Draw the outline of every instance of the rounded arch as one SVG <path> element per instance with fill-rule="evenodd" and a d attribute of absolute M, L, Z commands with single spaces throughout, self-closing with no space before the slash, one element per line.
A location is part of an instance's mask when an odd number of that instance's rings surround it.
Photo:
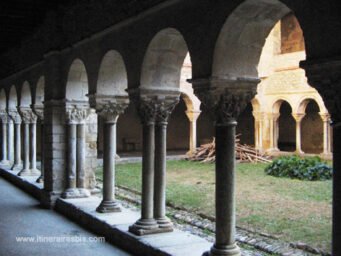
<path fill-rule="evenodd" d="M 261 111 L 261 107 L 258 97 L 257 99 L 257 95 L 251 100 L 252 108 L 254 113 L 259 112 Z"/>
<path fill-rule="evenodd" d="M 278 0 L 246 0 L 234 10 L 232 14 L 228 17 L 221 30 L 215 46 L 212 73 L 213 77 L 234 79 L 239 78 L 258 78 L 258 67 L 263 47 L 266 39 L 271 30 L 278 21 L 287 14 L 291 12 L 289 8 Z"/>
<path fill-rule="evenodd" d="M 313 101 L 314 102 L 315 102 L 319 110 L 319 112 L 327 112 L 322 104 L 320 103 L 324 104 L 314 97 L 305 97 L 299 101 L 297 108 L 296 113 L 302 113 L 302 114 L 306 113 L 307 106 Z"/>
<path fill-rule="evenodd" d="M 18 104 L 18 100 L 17 91 L 15 85 L 12 85 L 10 89 L 9 95 L 8 108 L 11 109 L 17 109 Z"/>
<path fill-rule="evenodd" d="M 278 98 L 280 99 L 276 99 L 273 103 L 272 106 L 271 110 L 272 108 L 272 113 L 279 114 L 283 103 L 284 103 L 288 104 L 292 112 L 293 110 L 293 109 L 292 105 L 288 99 L 284 98 Z"/>
<path fill-rule="evenodd" d="M 6 93 L 4 89 L 1 89 L 0 94 L 0 109 L 2 110 L 6 109 L 7 105 L 6 102 L 7 96 L 6 98 Z"/>
<path fill-rule="evenodd" d="M 88 90 L 88 78 L 85 66 L 83 62 L 79 59 L 75 59 L 72 63 L 70 67 L 67 80 L 65 97 L 67 101 L 88 101 L 88 96 L 87 98 Z"/>
<path fill-rule="evenodd" d="M 142 64 L 141 81 L 141 88 L 147 89 L 168 90 L 179 91 L 181 70 L 183 65 L 184 60 L 188 51 L 187 45 L 181 33 L 177 30 L 173 28 L 166 28 L 157 33 L 151 41 L 148 47 Z"/>
<path fill-rule="evenodd" d="M 126 96 L 127 94 L 126 90 L 128 87 L 128 82 L 127 73 L 124 61 L 120 53 L 114 50 L 109 50 L 104 56 L 100 65 L 98 78 L 97 85 L 97 89 L 96 93 L 99 95 L 116 96 Z"/>
<path fill-rule="evenodd" d="M 35 104 L 37 104 L 42 105 L 44 101 L 44 94 L 45 80 L 43 75 L 42 77 L 40 77 L 37 83 L 36 87 L 35 100 Z"/>
<path fill-rule="evenodd" d="M 32 100 L 30 84 L 26 81 L 25 81 L 21 89 L 21 93 L 20 106 L 23 107 L 30 107 L 31 103 L 32 105 Z"/>

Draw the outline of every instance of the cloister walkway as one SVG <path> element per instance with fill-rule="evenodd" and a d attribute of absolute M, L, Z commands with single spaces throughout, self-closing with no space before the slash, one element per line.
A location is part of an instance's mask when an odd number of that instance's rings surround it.
<path fill-rule="evenodd" d="M 0 255 L 12 256 L 31 255 L 65 255 L 101 256 L 105 255 L 126 256 L 131 255 L 107 243 L 103 242 L 88 241 L 91 239 L 95 240 L 99 238 L 54 211 L 43 209 L 39 207 L 39 202 L 0 177 L 0 199 L 1 203 L 0 212 Z M 20 242 L 16 240 L 21 238 L 48 239 L 68 239 L 67 237 L 74 240 L 73 242 Z M 80 239 L 87 240 L 81 242 Z"/>

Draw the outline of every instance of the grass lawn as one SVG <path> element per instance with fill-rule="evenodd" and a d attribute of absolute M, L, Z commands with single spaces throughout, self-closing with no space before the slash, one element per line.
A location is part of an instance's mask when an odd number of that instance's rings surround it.
<path fill-rule="evenodd" d="M 237 194 L 237 225 L 243 227 L 260 232 L 265 232 L 278 237 L 282 240 L 290 242 L 300 241 L 330 252 L 331 234 L 331 196 L 332 186 L 331 181 L 314 182 L 272 177 L 264 174 L 264 164 L 255 164 L 243 163 L 237 165 L 237 180 L 236 184 Z M 214 217 L 214 193 L 215 185 L 214 164 L 206 164 L 184 161 L 167 161 L 167 201 L 177 206 L 182 206 L 192 211 L 201 212 Z M 141 191 L 141 163 L 116 165 L 116 180 L 117 184 Z M 101 170 L 98 170 L 97 175 L 101 177 Z"/>

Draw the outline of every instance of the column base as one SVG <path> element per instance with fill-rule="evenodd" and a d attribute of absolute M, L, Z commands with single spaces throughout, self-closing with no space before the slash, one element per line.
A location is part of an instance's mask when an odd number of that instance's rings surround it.
<path fill-rule="evenodd" d="M 37 169 L 30 169 L 30 171 L 33 177 L 34 176 L 40 176 L 41 174 L 41 172 Z"/>
<path fill-rule="evenodd" d="M 10 165 L 10 161 L 8 160 L 2 160 L 0 163 L 2 165 L 6 165 L 6 166 Z"/>
<path fill-rule="evenodd" d="M 168 219 L 170 218 L 164 217 L 162 218 L 156 218 L 156 221 L 159 226 L 159 230 L 160 229 L 164 230 L 164 232 L 172 232 L 173 230 L 173 223 Z"/>
<path fill-rule="evenodd" d="M 333 154 L 331 153 L 321 153 L 320 156 L 322 159 L 327 160 L 332 160 L 333 158 Z"/>
<path fill-rule="evenodd" d="M 211 250 L 204 253 L 203 252 L 203 256 L 240 256 L 241 254 L 240 248 L 235 244 L 232 245 L 224 246 L 220 248 L 216 248 L 216 245 L 212 246 Z"/>
<path fill-rule="evenodd" d="M 40 175 L 36 181 L 38 183 L 43 183 L 44 182 L 44 178 L 43 175 Z"/>
<path fill-rule="evenodd" d="M 12 171 L 18 171 L 23 169 L 23 165 L 21 164 L 14 164 L 11 168 Z"/>
<path fill-rule="evenodd" d="M 301 150 L 297 150 L 296 149 L 295 154 L 299 155 L 303 155 L 306 153 Z"/>
<path fill-rule="evenodd" d="M 61 195 L 61 193 L 60 192 L 56 192 L 50 191 L 42 190 L 40 201 L 40 203 L 43 208 L 50 209 L 54 208 L 54 206 L 57 200 Z"/>
<path fill-rule="evenodd" d="M 32 174 L 30 169 L 22 169 L 18 174 L 18 176 L 37 176 Z"/>
<path fill-rule="evenodd" d="M 62 193 L 61 197 L 65 199 L 80 198 L 84 198 L 89 197 L 91 196 L 90 192 L 86 189 L 82 188 L 81 189 L 77 188 L 70 188 L 68 189 Z"/>
<path fill-rule="evenodd" d="M 134 234 L 140 236 L 151 234 L 164 233 L 155 220 L 156 219 L 141 219 L 136 222 L 136 223 L 129 227 L 129 232 L 130 232 Z"/>
<path fill-rule="evenodd" d="M 121 212 L 121 208 L 119 206 L 117 202 L 113 201 L 102 201 L 98 207 L 96 209 L 97 212 L 104 213 L 117 212 Z"/>

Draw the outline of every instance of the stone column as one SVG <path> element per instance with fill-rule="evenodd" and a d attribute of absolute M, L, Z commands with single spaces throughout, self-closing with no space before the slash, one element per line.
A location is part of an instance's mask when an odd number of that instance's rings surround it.
<path fill-rule="evenodd" d="M 33 105 L 32 107 L 34 112 L 37 116 L 40 122 L 41 133 L 40 138 L 41 161 L 40 174 L 40 175 L 36 181 L 38 183 L 43 183 L 44 179 L 44 160 L 45 156 L 44 147 L 45 142 L 44 141 L 44 109 L 43 105 Z"/>
<path fill-rule="evenodd" d="M 7 142 L 8 142 L 7 137 L 7 130 L 8 116 L 6 112 L 4 111 L 3 110 L 0 114 L 0 116 L 2 124 L 2 157 L 1 164 L 4 165 L 8 165 L 9 163 L 8 159 L 6 158 L 8 157 L 7 150 L 8 149 Z"/>
<path fill-rule="evenodd" d="M 153 203 L 154 189 L 154 166 L 155 136 L 155 129 L 156 107 L 155 103 L 151 101 L 147 101 L 141 100 L 139 103 L 139 112 L 141 119 L 143 127 L 143 137 L 142 166 L 142 195 L 141 202 L 142 200 L 141 211 L 141 217 L 136 223 L 129 227 L 129 231 L 137 235 L 143 235 L 153 233 L 158 229 L 158 225 L 154 217 Z"/>
<path fill-rule="evenodd" d="M 35 158 L 32 154 L 33 152 L 35 155 L 35 141 L 32 141 L 33 140 L 35 140 L 35 131 L 32 131 L 32 124 L 36 124 L 37 117 L 33 112 L 31 108 L 27 107 L 20 107 L 19 110 L 22 120 L 24 124 L 24 154 L 23 169 L 17 174 L 20 176 L 31 176 L 40 175 L 39 171 L 35 170 L 32 170 L 33 165 L 30 166 L 30 157 L 32 162 Z M 31 138 L 31 155 L 30 154 L 30 136 Z M 35 125 L 33 125 L 33 130 L 35 127 Z M 30 131 L 30 125 L 31 127 L 31 134 Z"/>
<path fill-rule="evenodd" d="M 11 165 L 13 164 L 14 158 L 14 127 L 12 118 L 8 118 L 8 128 L 7 133 L 8 131 L 7 142 L 7 147 L 8 145 L 7 154 L 8 154 L 7 158 Z"/>
<path fill-rule="evenodd" d="M 296 121 L 296 153 L 299 154 L 304 154 L 304 153 L 301 148 L 301 123 L 305 115 L 306 114 L 299 113 L 295 113 L 297 114 L 292 114 L 292 115 Z"/>
<path fill-rule="evenodd" d="M 37 169 L 36 164 L 36 157 L 37 153 L 36 146 L 36 124 L 37 118 L 34 119 L 30 124 L 30 170 L 32 175 L 39 175 L 40 177 L 40 171 Z"/>
<path fill-rule="evenodd" d="M 309 84 L 317 90 L 323 99 L 325 105 L 331 117 L 333 130 L 333 202 L 332 225 L 332 255 L 341 255 L 341 185 L 340 187 L 341 179 L 341 110 L 340 106 L 341 98 L 340 88 L 341 84 L 341 60 L 339 59 L 328 60 L 328 59 L 317 61 L 311 61 L 309 59 L 300 63 L 300 66 L 305 69 Z"/>
<path fill-rule="evenodd" d="M 190 111 L 186 111 L 186 114 L 190 122 L 190 137 L 189 146 L 189 150 L 187 153 L 189 156 L 196 152 L 197 144 L 197 120 L 201 112 L 202 111 L 196 111 L 192 110 Z"/>
<path fill-rule="evenodd" d="M 66 111 L 67 131 L 68 136 L 67 153 L 67 188 L 62 194 L 62 198 L 78 198 L 89 197 L 90 193 L 85 187 L 85 172 L 84 168 L 85 160 L 85 132 L 84 121 L 87 117 L 89 113 L 89 108 L 78 108 L 74 106 L 69 106 L 71 107 L 66 107 Z"/>
<path fill-rule="evenodd" d="M 320 114 L 321 118 L 323 122 L 323 151 L 322 155 L 326 156 L 330 156 L 331 155 L 330 146 L 330 115 L 327 113 L 322 113 L 324 114 Z"/>
<path fill-rule="evenodd" d="M 97 103 L 96 107 L 98 115 L 102 118 L 103 122 L 103 137 L 105 141 L 103 151 L 103 199 L 99 206 L 97 207 L 96 211 L 101 213 L 114 212 L 120 212 L 121 210 L 118 204 L 115 199 L 115 172 L 116 150 L 116 126 L 119 115 L 123 113 L 125 108 L 129 105 L 127 100 L 124 102 L 118 103 L 114 103 L 110 102 L 103 104 Z"/>
<path fill-rule="evenodd" d="M 154 192 L 154 217 L 158 224 L 162 232 L 169 232 L 173 231 L 173 225 L 171 221 L 166 217 L 166 160 L 167 138 L 166 140 L 168 119 L 171 113 L 179 101 L 178 97 L 173 99 L 168 99 L 168 101 L 163 102 L 158 106 L 157 113 L 155 131 L 155 159 L 154 163 L 155 167 Z"/>
<path fill-rule="evenodd" d="M 216 192 L 215 196 L 216 204 L 216 237 L 215 242 L 210 251 L 203 255 L 218 256 L 241 255 L 240 250 L 235 241 L 235 224 L 236 220 L 235 215 L 235 136 L 237 123 L 237 119 L 252 99 L 256 93 L 257 84 L 259 83 L 259 79 L 247 79 L 241 78 L 234 80 L 211 78 L 211 79 L 194 81 L 194 89 L 199 98 L 202 102 L 210 111 L 215 119 L 216 153 L 215 176 L 216 174 Z"/>
<path fill-rule="evenodd" d="M 22 168 L 21 155 L 21 121 L 22 123 L 21 117 L 17 111 L 18 110 L 12 109 L 14 110 L 9 110 L 8 112 L 11 118 L 13 119 L 14 123 L 14 162 L 11 169 L 13 170 L 17 170 Z"/>

